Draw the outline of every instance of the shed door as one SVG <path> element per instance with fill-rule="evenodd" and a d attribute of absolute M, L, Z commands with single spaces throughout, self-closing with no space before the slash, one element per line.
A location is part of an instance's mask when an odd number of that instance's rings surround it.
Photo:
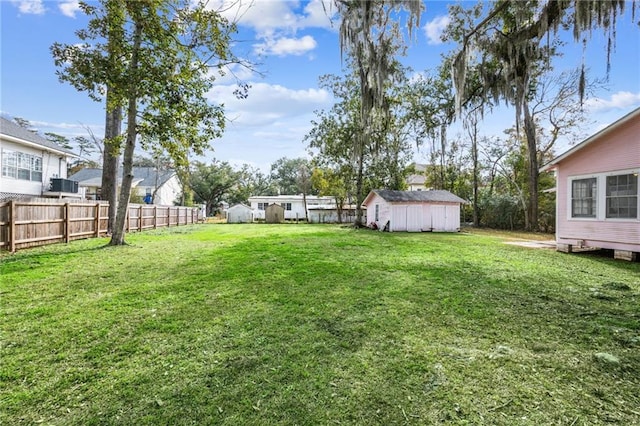
<path fill-rule="evenodd" d="M 422 229 L 422 218 L 421 220 L 422 213 L 422 209 L 421 205 L 408 205 L 407 208 L 407 231 L 412 232 L 420 232 Z"/>
<path fill-rule="evenodd" d="M 431 227 L 433 231 L 445 231 L 447 223 L 447 210 L 445 205 L 431 205 Z"/>
<path fill-rule="evenodd" d="M 391 227 L 390 231 L 407 231 L 407 205 L 393 205 L 392 208 Z"/>

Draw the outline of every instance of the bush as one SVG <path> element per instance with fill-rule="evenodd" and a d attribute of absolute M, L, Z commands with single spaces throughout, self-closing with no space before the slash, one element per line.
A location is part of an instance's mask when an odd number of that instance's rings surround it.
<path fill-rule="evenodd" d="M 509 195 L 493 195 L 492 197 L 482 196 L 479 201 L 480 217 L 480 222 L 482 226 L 498 229 L 514 230 L 515 229 L 524 229 L 524 213 L 518 199 Z"/>

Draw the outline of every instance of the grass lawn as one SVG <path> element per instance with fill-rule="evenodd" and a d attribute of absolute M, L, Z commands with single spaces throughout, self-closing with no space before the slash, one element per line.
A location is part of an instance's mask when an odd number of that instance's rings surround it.
<path fill-rule="evenodd" d="M 571 255 L 504 244 L 505 234 L 479 233 L 441 234 L 392 234 L 322 225 L 234 225 L 206 224 L 128 235 L 129 247 L 105 248 L 106 239 L 94 239 L 0 255 L 0 424 L 140 424 L 309 425 L 352 424 L 555 425 L 640 424 L 640 265 L 587 254 Z"/>

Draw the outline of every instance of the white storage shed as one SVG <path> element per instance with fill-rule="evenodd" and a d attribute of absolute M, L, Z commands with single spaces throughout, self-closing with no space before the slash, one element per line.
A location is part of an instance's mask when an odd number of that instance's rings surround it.
<path fill-rule="evenodd" d="M 460 228 L 460 206 L 467 201 L 445 190 L 413 191 L 381 190 L 372 190 L 367 196 L 362 204 L 367 210 L 367 225 L 391 232 L 457 232 Z"/>
<path fill-rule="evenodd" d="M 227 223 L 248 223 L 252 222 L 253 217 L 253 213 L 250 207 L 240 203 L 230 207 L 227 211 Z"/>

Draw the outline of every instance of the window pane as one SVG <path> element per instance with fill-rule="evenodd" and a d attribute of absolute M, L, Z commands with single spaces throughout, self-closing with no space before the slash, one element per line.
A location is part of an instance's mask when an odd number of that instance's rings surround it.
<path fill-rule="evenodd" d="M 638 218 L 637 208 L 638 196 L 638 176 L 634 174 L 627 174 L 623 175 L 608 176 L 606 180 L 606 218 Z"/>
<path fill-rule="evenodd" d="M 587 179 L 578 179 L 572 181 L 572 217 L 595 217 L 597 204 L 596 202 L 597 188 L 597 178 L 589 178 Z"/>
<path fill-rule="evenodd" d="M 42 158 L 40 157 L 34 156 L 33 171 L 40 172 L 42 172 Z"/>
<path fill-rule="evenodd" d="M 30 180 L 30 171 L 28 170 L 23 169 L 19 168 L 18 171 L 18 179 L 29 180 Z"/>

